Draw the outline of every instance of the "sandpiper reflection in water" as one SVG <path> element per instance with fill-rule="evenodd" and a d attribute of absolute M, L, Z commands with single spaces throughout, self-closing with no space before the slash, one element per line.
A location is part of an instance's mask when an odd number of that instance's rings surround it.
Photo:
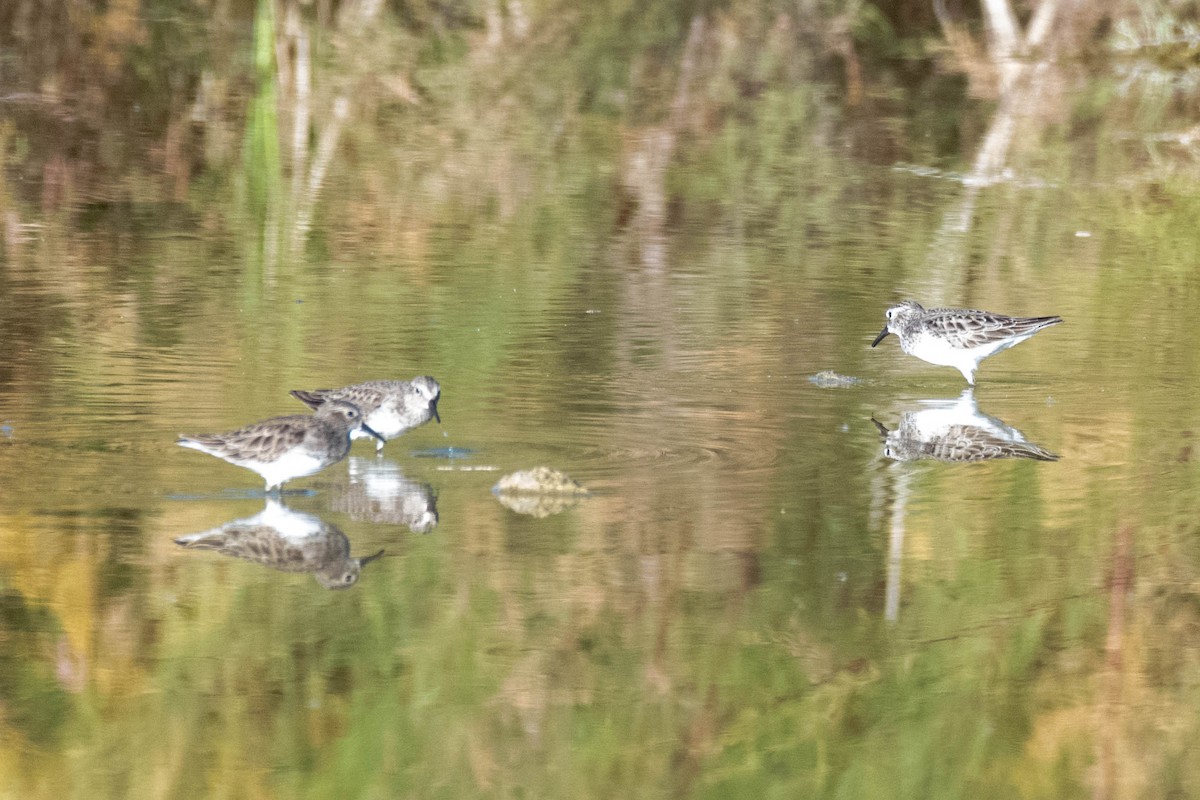
<path fill-rule="evenodd" d="M 273 498 L 268 498 L 264 509 L 255 516 L 237 519 L 206 531 L 176 538 L 175 543 L 187 548 L 211 550 L 230 556 L 252 561 L 280 571 L 310 573 L 326 589 L 343 589 L 356 584 L 364 566 L 383 555 L 384 550 L 365 557 L 351 557 L 349 540 L 341 530 L 313 515 L 289 509 Z"/>
<path fill-rule="evenodd" d="M 439 520 L 433 488 L 428 484 L 407 478 L 392 460 L 351 456 L 348 460 L 348 482 L 344 485 L 330 487 L 332 510 L 348 514 L 352 519 L 377 523 L 406 525 L 413 533 L 428 533 L 436 527 Z"/>
<path fill-rule="evenodd" d="M 871 419 L 884 437 L 883 455 L 896 461 L 909 461 L 929 459 L 947 462 L 972 462 L 1008 458 L 1022 458 L 1043 461 L 1057 461 L 1060 457 L 1027 440 L 1021 432 L 1001 421 L 979 411 L 972 389 L 968 388 L 955 400 L 933 400 L 921 401 L 925 408 L 903 413 L 898 427 L 890 430 L 876 419 Z"/>

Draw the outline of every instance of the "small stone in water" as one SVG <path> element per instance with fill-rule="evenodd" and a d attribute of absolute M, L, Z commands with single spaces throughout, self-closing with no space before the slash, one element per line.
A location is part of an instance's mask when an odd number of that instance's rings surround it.
<path fill-rule="evenodd" d="M 860 378 L 842 375 L 830 370 L 824 370 L 813 375 L 809 376 L 808 380 L 819 387 L 824 388 L 836 388 L 852 386 L 862 382 Z"/>
<path fill-rule="evenodd" d="M 514 512 L 540 518 L 563 512 L 579 503 L 589 493 L 587 489 L 561 471 L 543 466 L 531 470 L 514 472 L 503 477 L 492 489 L 499 502 Z"/>
<path fill-rule="evenodd" d="M 511 473 L 501 478 L 492 489 L 493 493 L 499 494 L 506 493 L 544 493 L 577 495 L 588 494 L 588 490 L 561 471 L 543 466 L 530 470 Z"/>

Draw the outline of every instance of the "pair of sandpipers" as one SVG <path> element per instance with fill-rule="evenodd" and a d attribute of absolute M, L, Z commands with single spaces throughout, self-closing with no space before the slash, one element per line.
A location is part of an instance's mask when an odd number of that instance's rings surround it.
<path fill-rule="evenodd" d="M 295 415 L 272 418 L 226 433 L 179 437 L 178 444 L 201 451 L 258 473 L 266 481 L 266 492 L 278 489 L 288 480 L 313 474 L 345 458 L 353 438 L 374 437 L 378 453 L 387 441 L 432 419 L 440 420 L 437 408 L 441 387 L 432 377 L 423 376 L 407 381 L 373 381 L 339 388 L 308 391 L 293 390 L 290 394 L 315 410 L 311 416 Z"/>

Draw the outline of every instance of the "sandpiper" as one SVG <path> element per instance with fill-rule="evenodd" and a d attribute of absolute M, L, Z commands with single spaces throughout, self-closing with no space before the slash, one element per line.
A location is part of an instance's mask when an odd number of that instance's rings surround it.
<path fill-rule="evenodd" d="M 377 433 L 376 449 L 378 454 L 385 442 L 434 418 L 440 423 L 437 405 L 440 398 L 440 386 L 433 377 L 420 376 L 407 381 L 371 381 L 335 389 L 320 389 L 311 391 L 293 390 L 289 394 L 315 409 L 330 400 L 344 400 L 354 403 L 362 409 L 366 424 Z M 352 432 L 353 438 L 362 438 L 371 434 Z"/>
<path fill-rule="evenodd" d="M 278 417 L 255 423 L 231 432 L 191 436 L 181 435 L 177 444 L 215 456 L 235 465 L 256 471 L 266 482 L 266 491 L 270 492 L 288 480 L 313 474 L 344 458 L 349 451 L 351 434 L 360 431 L 381 439 L 363 420 L 363 413 L 356 405 L 343 399 L 324 403 L 312 416 L 298 415 Z"/>
<path fill-rule="evenodd" d="M 906 300 L 887 309 L 885 326 L 870 346 L 875 347 L 890 333 L 896 334 L 904 352 L 936 365 L 950 366 L 959 370 L 970 385 L 975 385 L 974 374 L 983 359 L 1022 342 L 1044 328 L 1063 322 L 1060 316 L 1023 318 L 970 309 L 933 308 L 927 310 L 913 300 Z"/>
<path fill-rule="evenodd" d="M 216 551 L 225 555 L 250 560 L 280 571 L 310 573 L 326 589 L 344 589 L 357 583 L 363 566 L 383 555 L 382 550 L 372 555 L 351 557 L 349 540 L 341 530 L 313 515 L 291 510 L 269 496 L 266 505 L 260 513 L 252 517 L 237 519 L 213 529 L 177 538 L 175 542 L 183 547 Z"/>

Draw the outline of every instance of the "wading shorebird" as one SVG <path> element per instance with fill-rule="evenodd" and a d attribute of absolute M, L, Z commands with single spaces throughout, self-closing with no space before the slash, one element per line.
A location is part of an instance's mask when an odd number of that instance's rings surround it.
<path fill-rule="evenodd" d="M 226 433 L 179 436 L 177 444 L 209 454 L 235 465 L 255 471 L 265 480 L 267 493 L 289 480 L 313 474 L 343 459 L 349 452 L 351 434 L 361 431 L 381 439 L 363 420 L 363 413 L 355 404 L 346 401 L 336 400 L 323 404 L 312 416 L 296 415 L 272 418 Z"/>
<path fill-rule="evenodd" d="M 386 442 L 433 419 L 441 422 L 437 407 L 440 396 L 440 386 L 433 377 L 419 376 L 408 381 L 390 380 L 371 381 L 335 389 L 320 389 L 311 391 L 293 390 L 290 394 L 313 409 L 319 408 L 328 400 L 345 400 L 353 403 L 362 409 L 366 424 L 375 434 L 353 433 L 353 439 L 373 435 L 377 438 L 376 449 L 379 453 Z"/>
<path fill-rule="evenodd" d="M 875 347 L 890 333 L 896 335 L 904 352 L 936 365 L 950 366 L 959 370 L 970 385 L 975 385 L 974 374 L 983 359 L 1022 342 L 1044 328 L 1064 322 L 1060 316 L 1021 318 L 972 309 L 937 308 L 926 309 L 914 301 L 906 300 L 887 309 L 885 326 L 870 346 Z"/>

